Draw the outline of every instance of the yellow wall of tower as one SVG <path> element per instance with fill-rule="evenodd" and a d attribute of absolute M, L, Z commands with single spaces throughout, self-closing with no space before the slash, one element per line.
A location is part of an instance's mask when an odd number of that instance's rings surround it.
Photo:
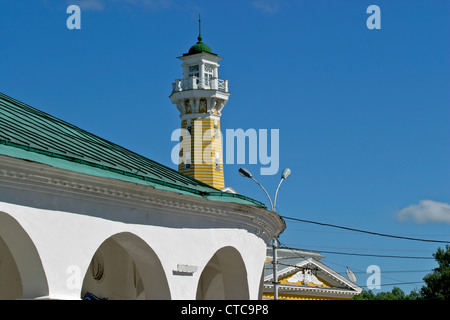
<path fill-rule="evenodd" d="M 216 117 L 206 117 L 204 118 L 192 118 L 188 126 L 188 120 L 183 120 L 181 124 L 182 132 L 182 136 L 180 144 L 180 160 L 178 170 L 182 173 L 208 184 L 218 189 L 224 188 L 223 158 L 222 151 L 222 143 L 220 125 L 220 120 Z M 189 152 L 190 157 L 190 161 L 186 159 Z M 187 134 L 189 125 L 191 134 Z M 185 166 L 188 162 L 190 166 Z"/>

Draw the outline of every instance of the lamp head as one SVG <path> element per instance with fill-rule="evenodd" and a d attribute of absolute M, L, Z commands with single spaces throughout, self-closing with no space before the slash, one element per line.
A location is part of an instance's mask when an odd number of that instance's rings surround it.
<path fill-rule="evenodd" d="M 287 179 L 291 173 L 291 170 L 289 168 L 285 168 L 282 173 L 281 178 L 283 179 Z"/>
<path fill-rule="evenodd" d="M 239 174 L 243 177 L 250 178 L 252 178 L 252 174 L 246 169 L 244 168 L 240 168 L 239 170 Z"/>

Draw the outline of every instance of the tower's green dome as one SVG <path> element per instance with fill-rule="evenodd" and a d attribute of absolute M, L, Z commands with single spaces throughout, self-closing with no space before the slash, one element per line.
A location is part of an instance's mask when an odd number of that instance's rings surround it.
<path fill-rule="evenodd" d="M 198 41 L 198 42 L 192 46 L 189 50 L 187 54 L 183 54 L 186 55 L 190 55 L 200 53 L 206 53 L 213 54 L 209 46 L 202 42 L 202 38 L 199 34 Z"/>

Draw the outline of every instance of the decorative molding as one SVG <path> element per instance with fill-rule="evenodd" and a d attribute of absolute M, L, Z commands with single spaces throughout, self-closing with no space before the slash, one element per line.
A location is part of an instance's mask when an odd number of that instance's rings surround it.
<path fill-rule="evenodd" d="M 5 180 L 19 184 L 21 189 L 47 193 L 57 191 L 58 195 L 62 193 L 92 196 L 98 200 L 103 200 L 109 203 L 113 199 L 130 208 L 137 206 L 147 209 L 152 208 L 165 209 L 177 215 L 198 215 L 208 218 L 214 218 L 240 225 L 263 239 L 267 243 L 277 234 L 281 233 L 285 227 L 284 221 L 275 213 L 259 207 L 231 202 L 221 202 L 204 199 L 171 191 L 160 190 L 150 186 L 141 185 L 130 182 L 94 176 L 60 169 L 37 163 L 0 155 L 0 162 L 3 166 L 0 170 L 0 182 Z"/>
<path fill-rule="evenodd" d="M 302 285 L 291 285 L 279 284 L 278 287 L 279 293 L 289 293 L 308 294 L 321 296 L 342 295 L 356 295 L 360 293 L 360 292 L 349 289 L 342 289 L 322 287 L 317 287 Z M 273 289 L 273 285 L 265 284 L 264 286 L 265 292 L 269 292 Z"/>

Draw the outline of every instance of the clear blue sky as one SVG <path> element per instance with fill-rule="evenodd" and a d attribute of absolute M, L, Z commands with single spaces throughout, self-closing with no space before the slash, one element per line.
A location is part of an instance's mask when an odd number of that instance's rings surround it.
<path fill-rule="evenodd" d="M 204 42 L 221 57 L 220 78 L 229 80 L 231 97 L 223 112 L 221 129 L 280 129 L 280 172 L 273 176 L 258 176 L 260 164 L 246 166 L 273 196 L 283 167 L 291 167 L 292 175 L 282 184 L 277 206 L 281 215 L 384 233 L 450 241 L 450 93 L 449 1 L 352 0 L 330 1 L 321 0 L 189 1 L 161 0 L 30 0 L 12 1 L 0 0 L 1 45 L 0 91 L 69 122 L 157 161 L 175 168 L 170 156 L 175 143 L 170 140 L 171 132 L 180 126 L 178 111 L 169 99 L 172 81 L 182 76 L 179 57 L 197 41 L 198 14 L 202 15 L 202 34 Z M 287 221 L 287 229 L 280 238 L 281 242 L 290 246 L 321 251 L 430 257 L 440 244 L 385 238 L 308 224 Z M 433 260 L 363 257 L 324 253 L 325 263 L 340 273 L 348 266 L 357 273 L 359 285 L 365 286 L 368 275 L 364 273 L 369 265 L 380 265 L 382 291 L 393 289 L 389 284 L 420 281 L 427 272 L 410 272 L 417 270 L 430 270 L 436 266 Z M 267 203 L 265 195 L 256 184 L 239 176 L 236 172 L 241 165 L 225 164 L 225 183 L 241 193 Z M 68 30 L 66 7 L 71 4 L 81 5 L 81 30 Z M 381 10 L 381 30 L 369 30 L 366 25 L 368 5 L 377 4 Z M 397 285 L 407 292 L 421 284 Z M 413 216 L 428 219 L 420 224 Z M 399 212 L 403 212 L 404 221 L 398 220 Z"/>

